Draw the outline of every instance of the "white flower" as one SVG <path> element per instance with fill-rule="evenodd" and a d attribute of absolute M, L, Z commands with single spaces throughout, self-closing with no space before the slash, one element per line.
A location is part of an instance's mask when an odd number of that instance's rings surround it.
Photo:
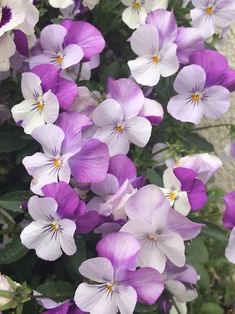
<path fill-rule="evenodd" d="M 25 133 L 30 134 L 37 127 L 45 125 L 47 123 L 53 123 L 57 119 L 59 112 L 59 103 L 57 97 L 50 91 L 43 93 L 41 85 L 41 80 L 36 74 L 28 72 L 29 73 L 23 73 L 22 78 L 21 87 L 23 95 L 26 99 L 19 104 L 15 105 L 12 109 L 12 113 L 13 117 L 17 123 L 21 122 L 21 125 L 24 129 Z"/>
<path fill-rule="evenodd" d="M 84 7 L 88 7 L 90 11 L 91 10 L 95 8 L 94 7 L 101 1 L 99 0 L 83 0 L 82 4 L 83 4 Z"/>
<path fill-rule="evenodd" d="M 1 50 L 0 57 L 0 72 L 4 72 L 9 70 L 10 68 L 10 63 L 9 59 L 15 54 L 16 49 L 15 44 L 9 32 L 4 34 L 0 37 L 0 52 Z"/>
<path fill-rule="evenodd" d="M 76 245 L 73 237 L 76 229 L 76 225 L 75 222 L 69 219 L 61 219 L 57 213 L 57 203 L 54 199 L 49 197 L 41 198 L 34 196 L 30 198 L 28 205 L 29 213 L 34 220 L 31 224 L 24 228 L 20 236 L 23 245 L 30 249 L 35 249 L 37 256 L 45 260 L 53 261 L 57 259 L 61 256 L 63 250 L 68 255 L 73 255 L 76 251 Z"/>
<path fill-rule="evenodd" d="M 49 3 L 52 7 L 62 9 L 66 8 L 73 4 L 73 0 L 49 0 Z"/>

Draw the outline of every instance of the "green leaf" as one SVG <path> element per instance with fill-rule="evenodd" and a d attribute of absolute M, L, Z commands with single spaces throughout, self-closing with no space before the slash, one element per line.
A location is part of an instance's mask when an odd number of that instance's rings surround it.
<path fill-rule="evenodd" d="M 197 151 L 204 151 L 209 152 L 214 151 L 214 148 L 212 144 L 210 143 L 203 137 L 197 133 L 195 133 L 191 132 L 193 133 L 184 134 L 184 136 L 181 136 L 181 138 L 189 148 L 193 146 L 197 148 Z"/>
<path fill-rule="evenodd" d="M 148 305 L 140 303 L 137 303 L 137 305 L 135 309 L 135 312 L 140 313 L 146 313 L 150 314 L 154 312 L 155 313 L 157 312 L 155 312 L 157 308 L 157 307 L 156 303 L 155 305 Z"/>
<path fill-rule="evenodd" d="M 22 208 L 21 207 L 22 203 L 28 199 L 29 197 L 29 196 L 28 192 L 24 191 L 14 191 L 0 196 L 0 207 L 1 207 L 7 210 L 15 212 L 22 212 Z"/>
<path fill-rule="evenodd" d="M 17 131 L 12 131 L 10 132 L 1 132 L 0 135 L 0 153 L 7 153 L 19 150 L 27 146 L 28 142 L 28 141 L 22 138 L 21 137 L 21 133 Z"/>
<path fill-rule="evenodd" d="M 74 290 L 72 286 L 69 282 L 65 282 L 60 280 L 58 281 L 49 281 L 37 287 L 36 290 L 42 294 L 42 295 L 51 299 L 57 302 L 62 302 L 66 300 L 66 299 L 70 299 L 74 294 Z"/>
<path fill-rule="evenodd" d="M 5 248 L 0 250 L 0 264 L 9 264 L 14 262 L 20 259 L 27 254 L 28 251 L 21 243 L 19 236 L 16 236 L 11 243 L 7 244 Z"/>
<path fill-rule="evenodd" d="M 206 222 L 205 224 L 206 224 L 204 228 L 203 227 L 202 232 L 201 234 L 219 241 L 224 243 L 225 245 L 228 241 L 228 232 L 225 231 L 225 230 L 218 226 L 211 223 Z"/>
<path fill-rule="evenodd" d="M 163 186 L 163 182 L 162 179 L 158 173 L 153 169 L 150 169 L 150 168 L 146 170 L 146 174 L 151 184 L 154 184 L 161 187 Z"/>
<path fill-rule="evenodd" d="M 84 262 L 86 259 L 86 245 L 84 240 L 82 239 L 77 239 L 75 240 L 77 248 L 77 252 L 72 256 L 68 257 L 69 261 L 67 265 L 67 270 L 72 278 L 74 279 L 74 277 L 80 276 L 78 269 L 82 262 Z"/>
<path fill-rule="evenodd" d="M 203 265 L 206 261 L 207 262 L 209 256 L 207 248 L 204 242 L 201 238 L 197 237 L 199 238 L 194 239 L 190 245 L 189 243 L 187 247 L 186 245 L 186 252 L 188 259 L 189 262 L 193 264 L 198 263 L 202 263 Z"/>
<path fill-rule="evenodd" d="M 201 306 L 199 313 L 202 314 L 223 314 L 224 312 L 223 308 L 222 308 L 217 304 L 209 302 L 205 303 Z"/>

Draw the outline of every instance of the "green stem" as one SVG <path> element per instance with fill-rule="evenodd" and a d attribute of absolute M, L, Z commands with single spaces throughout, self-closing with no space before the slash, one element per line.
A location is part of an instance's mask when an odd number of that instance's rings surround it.
<path fill-rule="evenodd" d="M 213 125 L 207 126 L 196 128 L 191 130 L 192 132 L 196 131 L 200 131 L 201 130 L 213 128 L 220 127 L 231 127 L 235 125 L 232 124 L 216 124 L 218 125 Z"/>
<path fill-rule="evenodd" d="M 22 314 L 23 310 L 23 305 L 24 307 L 23 303 L 19 303 L 21 304 L 18 304 L 16 310 L 16 314 Z"/>
<path fill-rule="evenodd" d="M 19 233 L 20 230 L 5 229 L 1 230 L 0 231 L 0 235 L 3 234 L 15 234 Z"/>

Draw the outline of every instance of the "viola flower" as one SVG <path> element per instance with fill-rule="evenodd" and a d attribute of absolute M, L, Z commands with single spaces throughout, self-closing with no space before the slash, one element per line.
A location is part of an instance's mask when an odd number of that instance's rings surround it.
<path fill-rule="evenodd" d="M 235 215 L 235 193 L 234 191 L 225 195 L 224 199 L 225 205 L 223 219 L 223 224 L 225 228 L 231 229 L 231 231 L 227 248 L 226 247 L 225 255 L 229 262 L 235 264 Z"/>
<path fill-rule="evenodd" d="M 97 128 L 94 134 L 94 138 L 97 138 L 104 142 L 108 145 L 110 156 L 113 156 L 117 154 L 127 154 L 130 147 L 130 142 L 140 147 L 144 147 L 148 142 L 150 138 L 152 128 L 150 123 L 146 118 L 140 115 L 144 114 L 151 119 L 157 119 L 161 121 L 163 113 L 160 103 L 154 102 L 156 110 L 150 107 L 146 112 L 143 112 L 145 99 L 143 94 L 138 85 L 129 79 L 121 79 L 114 81 L 110 79 L 108 85 L 109 93 L 108 98 L 99 105 L 94 111 L 92 117 L 94 123 Z M 161 115 L 158 117 L 154 116 L 157 114 Z"/>
<path fill-rule="evenodd" d="M 30 134 L 35 128 L 43 125 L 47 123 L 54 123 L 57 118 L 59 114 L 59 105 L 57 97 L 50 91 L 43 92 L 41 84 L 41 80 L 36 74 L 28 72 L 22 74 L 21 88 L 23 96 L 25 100 L 19 104 L 15 105 L 12 109 L 12 114 L 15 121 L 21 125 L 24 129 L 25 133 Z"/>
<path fill-rule="evenodd" d="M 205 153 L 200 154 L 188 155 L 181 158 L 179 160 L 174 166 L 175 167 L 180 167 L 189 168 L 193 170 L 197 173 L 197 178 L 205 184 L 209 181 L 222 166 L 223 164 L 219 158 L 218 157 L 211 154 Z"/>
<path fill-rule="evenodd" d="M 196 29 L 183 27 L 177 28 L 176 21 L 173 12 L 160 9 L 154 11 L 149 14 L 146 20 L 146 25 L 141 25 L 131 36 L 130 41 L 132 50 L 137 54 L 138 58 L 128 62 L 132 75 L 139 84 L 150 86 L 156 86 L 161 76 L 166 77 L 170 76 L 177 72 L 179 66 L 179 62 L 186 65 L 189 61 L 189 57 L 192 52 L 204 48 L 204 43 L 200 34 Z M 142 45 L 143 41 L 146 42 L 144 46 Z"/>
<path fill-rule="evenodd" d="M 169 260 L 175 265 L 179 267 L 183 267 L 185 263 L 185 252 L 184 240 L 188 240 L 198 236 L 203 225 L 194 223 L 170 207 L 170 204 L 158 186 L 148 185 L 141 188 L 129 199 L 124 208 L 130 220 L 121 228 L 121 232 L 127 232 L 135 236 L 135 238 L 141 243 L 141 250 L 138 256 L 138 260 L 137 265 L 141 267 L 152 267 L 156 269 L 160 272 L 164 271 L 167 259 Z"/>
<path fill-rule="evenodd" d="M 227 157 L 234 159 L 235 159 L 235 141 L 234 139 L 231 141 L 225 146 L 224 151 Z"/>
<path fill-rule="evenodd" d="M 0 57 L 0 72 L 4 72 L 9 71 L 10 67 L 10 58 L 14 55 L 16 51 L 16 47 L 13 39 L 9 32 L 5 34 L 3 34 L 0 38 L 0 48 L 1 52 Z"/>
<path fill-rule="evenodd" d="M 191 0 L 195 8 L 190 11 L 193 26 L 199 29 L 203 37 L 207 39 L 215 34 L 216 28 L 222 29 L 227 27 L 231 25 L 235 20 L 235 4 L 233 0 Z"/>
<path fill-rule="evenodd" d="M 206 190 L 204 184 L 200 180 L 196 179 L 197 174 L 194 170 L 186 168 L 178 167 L 174 169 L 170 168 L 165 170 L 163 174 L 163 178 L 164 188 L 160 188 L 169 201 L 171 206 L 175 208 L 179 212 L 186 217 L 190 211 L 197 211 L 205 206 L 207 199 Z"/>
<path fill-rule="evenodd" d="M 73 44 L 66 45 L 64 44 L 67 33 L 67 29 L 61 25 L 52 24 L 45 27 L 41 32 L 40 39 L 40 43 L 43 50 L 42 54 L 37 55 L 30 58 L 30 67 L 31 69 L 38 65 L 43 64 L 55 64 L 58 68 L 65 69 L 71 67 L 71 66 L 79 63 L 82 59 L 84 55 L 82 48 L 79 45 Z"/>
<path fill-rule="evenodd" d="M 168 5 L 168 0 L 147 0 L 143 1 L 139 0 L 121 0 L 124 5 L 128 7 L 123 11 L 122 16 L 123 21 L 129 28 L 133 29 L 138 28 L 139 25 L 144 23 L 146 19 L 148 13 L 156 9 L 166 9 Z"/>
<path fill-rule="evenodd" d="M 197 65 L 189 65 L 191 66 L 184 67 L 177 76 L 174 83 L 174 88 L 178 95 L 171 98 L 167 106 L 167 110 L 174 118 L 183 122 L 190 122 L 198 125 L 201 121 L 203 116 L 206 116 L 207 118 L 216 119 L 222 116 L 230 108 L 230 92 L 225 87 L 217 85 L 215 86 L 207 86 L 207 76 L 205 70 L 201 67 Z"/>
<path fill-rule="evenodd" d="M 57 260 L 62 254 L 62 250 L 67 255 L 73 255 L 77 250 L 73 235 L 76 229 L 76 225 L 71 219 L 61 219 L 57 212 L 58 207 L 57 203 L 54 199 L 49 197 L 41 198 L 34 196 L 29 199 L 28 205 L 29 215 L 33 218 L 33 222 L 24 228 L 20 236 L 23 245 L 30 249 L 35 249 L 37 256 L 45 260 L 52 261 Z"/>
<path fill-rule="evenodd" d="M 140 246 L 137 240 L 129 234 L 121 232 L 122 233 L 112 233 L 100 240 L 96 247 L 99 257 L 89 259 L 82 263 L 79 269 L 80 274 L 92 281 L 96 282 L 96 284 L 91 284 L 83 283 L 79 285 L 75 293 L 74 299 L 77 306 L 84 311 L 91 313 L 103 313 L 105 308 L 107 313 L 117 314 L 120 310 L 120 314 L 133 314 L 137 300 L 142 303 L 154 304 L 161 294 L 164 288 L 163 281 L 159 273 L 154 269 L 147 267 L 136 270 L 136 261 Z"/>
<path fill-rule="evenodd" d="M 58 122 L 59 126 L 48 124 L 33 130 L 32 137 L 41 144 L 44 153 L 36 153 L 32 156 L 28 156 L 23 159 L 23 163 L 28 172 L 33 178 L 31 185 L 31 189 L 34 193 L 41 194 L 41 189 L 44 185 L 55 182 L 62 181 L 68 183 L 70 180 L 71 172 L 74 178 L 81 183 L 86 183 L 97 182 L 103 180 L 107 172 L 109 157 L 106 145 L 97 140 L 90 140 L 84 143 L 81 134 L 82 128 L 90 125 L 89 119 L 85 116 L 78 113 L 64 113 L 60 115 Z"/>

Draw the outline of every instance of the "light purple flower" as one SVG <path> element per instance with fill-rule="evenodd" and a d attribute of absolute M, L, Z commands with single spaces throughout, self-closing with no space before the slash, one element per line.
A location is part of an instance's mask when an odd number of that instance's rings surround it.
<path fill-rule="evenodd" d="M 159 273 L 155 270 L 151 268 L 144 268 L 136 270 L 136 261 L 140 246 L 137 240 L 132 236 L 126 233 L 113 233 L 103 238 L 97 245 L 97 250 L 99 257 L 90 259 L 81 264 L 79 271 L 82 275 L 92 281 L 98 284 L 91 284 L 83 283 L 78 286 L 74 297 L 76 305 L 83 310 L 93 314 L 99 314 L 104 313 L 104 308 L 107 313 L 112 314 L 120 313 L 132 314 L 134 310 L 137 301 L 149 304 L 154 304 L 161 294 L 164 288 L 163 281 Z"/>
<path fill-rule="evenodd" d="M 20 236 L 23 245 L 30 249 L 35 249 L 37 256 L 46 260 L 53 261 L 57 259 L 62 255 L 62 251 L 69 255 L 73 255 L 77 249 L 73 236 L 76 229 L 76 225 L 71 219 L 61 219 L 57 212 L 58 206 L 57 202 L 52 198 L 49 197 L 41 198 L 34 196 L 28 201 L 28 208 L 30 216 L 33 218 L 33 222 L 24 228 Z"/>
<path fill-rule="evenodd" d="M 208 38 L 212 36 L 215 32 L 217 28 L 225 28 L 232 24 L 235 20 L 235 2 L 232 0 L 191 0 L 195 8 L 190 11 L 193 26 L 198 28 L 204 38 Z"/>
<path fill-rule="evenodd" d="M 107 171 L 109 158 L 106 145 L 97 140 L 88 140 L 85 144 L 82 142 L 81 131 L 83 127 L 89 124 L 84 116 L 78 113 L 63 113 L 59 120 L 60 127 L 50 124 L 37 128 L 32 132 L 32 136 L 41 144 L 44 153 L 37 153 L 32 156 L 24 158 L 23 163 L 28 172 L 33 178 L 31 185 L 31 190 L 40 195 L 42 186 L 47 184 L 60 181 L 69 182 L 71 174 L 77 180 L 82 183 L 88 183 L 101 181 L 105 176 Z M 77 117 L 72 117 L 73 114 Z"/>
<path fill-rule="evenodd" d="M 235 159 L 235 141 L 234 139 L 226 145 L 224 149 L 224 151 L 227 157 L 229 157 L 233 159 Z"/>
<path fill-rule="evenodd" d="M 169 201 L 172 207 L 185 216 L 191 211 L 196 211 L 204 207 L 207 201 L 207 197 L 205 187 L 203 183 L 197 179 L 196 180 L 197 174 L 194 170 L 186 168 L 178 167 L 174 169 L 170 168 L 166 169 L 163 174 L 163 178 L 164 188 L 161 189 Z"/>
<path fill-rule="evenodd" d="M 225 227 L 225 228 L 232 229 L 230 235 L 228 245 L 225 252 L 225 255 L 229 262 L 235 264 L 235 193 L 234 191 L 225 195 L 224 199 L 225 205 L 223 217 L 223 223 Z"/>
<path fill-rule="evenodd" d="M 94 137 L 99 139 L 107 144 L 109 148 L 110 156 L 113 156 L 117 154 L 127 154 L 130 148 L 130 142 L 140 147 L 144 147 L 150 139 L 152 128 L 150 122 L 145 118 L 138 115 L 143 107 L 144 100 L 144 96 L 141 90 L 136 83 L 129 79 L 120 79 L 116 81 L 109 81 L 109 98 L 104 101 L 94 110 L 92 118 L 94 123 L 98 128 L 94 135 Z"/>
<path fill-rule="evenodd" d="M 136 192 L 128 201 L 125 206 L 125 210 L 130 220 L 122 227 L 121 231 L 130 233 L 136 237 L 141 244 L 141 250 L 138 256 L 138 266 L 144 267 L 145 266 L 152 267 L 161 272 L 165 270 L 166 261 L 169 260 L 175 265 L 181 267 L 185 265 L 185 256 L 184 252 L 185 248 L 184 244 L 184 240 L 192 239 L 200 232 L 202 225 L 193 223 L 182 215 L 170 207 L 170 204 L 165 197 L 162 192 L 157 186 L 151 185 L 147 185 Z"/>
<path fill-rule="evenodd" d="M 191 122 L 195 124 L 199 124 L 204 116 L 211 119 L 216 119 L 222 116 L 230 108 L 230 92 L 225 87 L 217 85 L 208 87 L 206 84 L 207 75 L 203 68 L 197 65 L 191 65 L 183 68 L 177 76 L 174 83 L 174 88 L 178 95 L 172 97 L 168 103 L 167 108 L 168 111 L 174 118 L 183 122 Z"/>
<path fill-rule="evenodd" d="M 221 161 L 218 157 L 211 154 L 205 153 L 201 154 L 197 154 L 184 156 L 185 157 L 180 158 L 175 167 L 182 167 L 189 168 L 193 170 L 198 173 L 197 178 L 199 179 L 205 184 L 212 178 L 222 165 L 223 165 Z"/>
<path fill-rule="evenodd" d="M 57 118 L 59 114 L 59 105 L 57 97 L 50 91 L 43 92 L 41 84 L 41 80 L 36 74 L 28 72 L 29 73 L 23 73 L 22 77 L 21 86 L 22 93 L 25 99 L 24 101 L 19 104 L 15 105 L 12 109 L 12 114 L 15 121 L 21 125 L 24 129 L 25 133 L 30 134 L 35 128 L 43 125 L 47 123 L 53 123 Z"/>
<path fill-rule="evenodd" d="M 61 108 L 65 110 L 68 110 L 72 104 L 76 97 L 78 93 L 77 89 L 77 85 L 75 83 L 68 80 L 64 79 L 59 76 L 59 70 L 55 65 L 49 64 L 47 65 L 40 65 L 34 68 L 32 71 L 35 74 L 41 79 L 41 84 L 43 92 L 49 91 L 49 90 L 54 94 L 55 94 L 59 102 Z"/>
<path fill-rule="evenodd" d="M 82 59 L 84 55 L 83 50 L 80 46 L 74 44 L 64 45 L 65 38 L 67 34 L 67 29 L 61 25 L 52 24 L 45 27 L 41 32 L 40 39 L 40 43 L 43 50 L 42 54 L 34 56 L 30 59 L 30 67 L 31 69 L 38 65 L 43 64 L 52 64 L 56 65 L 59 69 L 65 69 L 71 67 L 71 66 L 79 63 Z"/>

